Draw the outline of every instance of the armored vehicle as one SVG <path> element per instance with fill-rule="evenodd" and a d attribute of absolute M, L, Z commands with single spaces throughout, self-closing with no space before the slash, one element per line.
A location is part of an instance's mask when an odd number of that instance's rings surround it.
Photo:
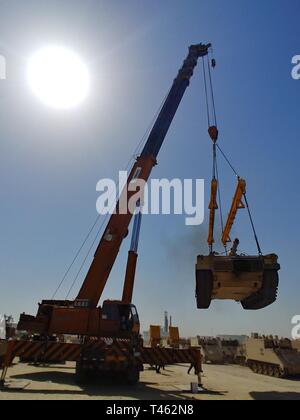
<path fill-rule="evenodd" d="M 287 339 L 279 339 L 272 337 L 259 337 L 257 336 L 246 340 L 246 361 L 247 365 L 253 372 L 264 375 L 273 376 L 278 378 L 282 378 L 300 375 L 300 353 L 295 349 L 293 349 L 292 342 Z"/>
<path fill-rule="evenodd" d="M 292 343 L 292 347 L 298 351 L 299 353 L 300 351 L 300 340 L 293 340 Z"/>
<path fill-rule="evenodd" d="M 246 310 L 258 310 L 266 307 L 272 304 L 276 301 L 279 282 L 278 272 L 280 268 L 277 255 L 273 254 L 264 256 L 246 256 L 236 255 L 223 257 L 214 254 L 207 256 L 198 256 L 196 268 L 196 296 L 198 309 L 207 309 L 210 307 L 212 300 L 234 300 L 241 303 L 242 307 Z"/>
<path fill-rule="evenodd" d="M 205 363 L 218 364 L 222 364 L 224 363 L 224 359 L 222 351 L 219 340 L 215 338 L 201 338 L 199 341 L 201 346 L 204 362 Z"/>
<path fill-rule="evenodd" d="M 240 344 L 238 340 L 221 340 L 220 342 L 222 351 L 223 353 L 224 361 L 225 363 L 234 364 L 244 365 L 246 357 L 245 356 L 245 350 L 244 345 Z"/>

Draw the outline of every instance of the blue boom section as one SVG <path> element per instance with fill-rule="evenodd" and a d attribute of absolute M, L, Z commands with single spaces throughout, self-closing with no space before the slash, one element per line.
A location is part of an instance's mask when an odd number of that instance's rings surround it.
<path fill-rule="evenodd" d="M 140 206 L 140 203 L 138 203 L 136 213 L 134 219 L 134 223 L 132 235 L 131 245 L 130 250 L 136 253 L 138 252 L 138 247 L 140 234 L 142 219 L 142 210 Z"/>
<path fill-rule="evenodd" d="M 194 70 L 197 65 L 198 59 L 207 55 L 211 44 L 205 45 L 199 44 L 197 45 L 192 45 L 189 49 L 189 53 L 177 77 L 174 81 L 173 85 L 151 132 L 148 139 L 141 156 L 150 156 L 157 157 L 176 113 L 186 90 L 190 83 L 190 80 L 193 75 Z"/>

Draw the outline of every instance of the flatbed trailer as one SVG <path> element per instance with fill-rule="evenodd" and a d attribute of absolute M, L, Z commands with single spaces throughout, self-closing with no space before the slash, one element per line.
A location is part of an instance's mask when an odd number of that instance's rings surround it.
<path fill-rule="evenodd" d="M 1 368 L 0 388 L 5 389 L 5 381 L 8 370 L 11 365 L 16 358 L 30 359 L 37 364 L 43 364 L 65 362 L 74 362 L 81 365 L 83 361 L 90 366 L 91 372 L 95 373 L 100 364 L 102 373 L 105 366 L 108 371 L 122 374 L 122 364 L 133 363 L 141 372 L 146 364 L 155 367 L 158 373 L 161 368 L 172 365 L 181 364 L 189 364 L 194 369 L 197 376 L 199 387 L 202 387 L 202 356 L 200 350 L 196 349 L 150 348 L 142 346 L 133 349 L 130 341 L 110 338 L 104 338 L 99 339 L 90 339 L 81 344 L 65 343 L 48 341 L 16 340 L 7 342 L 6 352 L 3 356 L 3 362 Z"/>

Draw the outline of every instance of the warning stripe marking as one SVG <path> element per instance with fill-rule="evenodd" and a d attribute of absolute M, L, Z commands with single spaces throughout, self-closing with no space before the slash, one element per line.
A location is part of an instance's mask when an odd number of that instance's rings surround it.
<path fill-rule="evenodd" d="M 16 353 L 17 356 L 22 356 L 23 354 L 24 353 L 30 349 L 33 343 L 31 342 L 21 342 L 23 343 L 19 343 L 21 344 L 17 346 Z"/>
<path fill-rule="evenodd" d="M 54 360 L 61 361 L 68 360 L 72 361 L 76 360 L 80 357 L 82 346 L 77 344 L 56 343 L 34 342 L 26 342 L 16 342 L 13 352 L 14 357 L 20 356 L 26 359 L 34 359 L 39 360 L 50 361 Z"/>
<path fill-rule="evenodd" d="M 27 350 L 23 352 L 22 357 L 25 359 L 35 358 L 37 354 L 41 352 L 44 346 L 44 344 L 42 343 L 35 343 L 32 347 Z"/>
<path fill-rule="evenodd" d="M 13 357 L 20 356 L 29 359 L 46 362 L 57 361 L 78 361 L 82 354 L 95 354 L 95 357 L 99 356 L 103 357 L 103 351 L 105 351 L 105 356 L 112 356 L 116 357 L 123 356 L 130 357 L 132 354 L 132 347 L 130 341 L 126 340 L 114 340 L 113 344 L 109 346 L 102 340 L 92 340 L 84 344 L 78 344 L 47 342 L 15 341 L 12 353 Z M 200 367 L 202 359 L 200 350 L 194 349 L 184 350 L 180 349 L 158 348 L 137 348 L 136 351 L 141 354 L 136 359 L 143 364 L 158 365 L 164 366 L 182 363 L 188 363 Z"/>
<path fill-rule="evenodd" d="M 45 352 L 44 359 L 47 360 L 54 360 L 55 358 L 55 354 L 57 357 L 57 354 L 61 351 L 62 345 L 61 343 L 53 343 L 55 344 L 50 344 L 46 351 Z"/>
<path fill-rule="evenodd" d="M 139 359 L 142 363 L 146 364 L 157 365 L 167 365 L 183 363 L 197 364 L 201 363 L 201 359 L 202 357 L 200 351 L 182 350 L 178 349 L 148 348 L 143 348 Z"/>
<path fill-rule="evenodd" d="M 76 347 L 73 346 L 69 348 L 67 352 L 64 355 L 64 359 L 68 361 L 75 361 L 79 360 L 81 352 L 81 346 L 77 345 Z"/>

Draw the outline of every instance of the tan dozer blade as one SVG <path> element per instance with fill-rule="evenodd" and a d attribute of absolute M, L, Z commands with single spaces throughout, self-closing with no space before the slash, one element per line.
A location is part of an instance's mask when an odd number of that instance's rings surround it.
<path fill-rule="evenodd" d="M 198 309 L 207 309 L 210 307 L 212 300 L 233 300 L 241 303 L 242 307 L 246 310 L 257 310 L 262 309 L 272 304 L 276 301 L 279 282 L 278 272 L 280 268 L 277 255 L 273 254 L 264 256 L 227 256 L 225 257 L 212 254 L 208 256 L 198 256 L 196 268 L 196 291 L 197 305 Z"/>

